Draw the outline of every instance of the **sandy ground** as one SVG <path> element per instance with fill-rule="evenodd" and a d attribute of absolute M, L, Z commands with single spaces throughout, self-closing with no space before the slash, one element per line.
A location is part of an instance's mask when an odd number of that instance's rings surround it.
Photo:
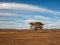
<path fill-rule="evenodd" d="M 45 29 L 46 30 L 40 30 L 36 31 L 30 30 L 19 30 L 7 29 L 3 29 L 5 30 L 0 29 L 0 45 L 60 45 L 60 30 L 54 29 L 56 30 L 51 30 L 53 29 L 49 30 Z"/>

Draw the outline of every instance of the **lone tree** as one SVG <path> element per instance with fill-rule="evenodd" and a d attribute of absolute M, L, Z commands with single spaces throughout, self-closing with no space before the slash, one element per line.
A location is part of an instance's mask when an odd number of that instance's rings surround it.
<path fill-rule="evenodd" d="M 30 29 L 33 29 L 38 30 L 43 28 L 44 24 L 40 22 L 31 22 L 28 24 L 32 25 L 30 27 Z"/>

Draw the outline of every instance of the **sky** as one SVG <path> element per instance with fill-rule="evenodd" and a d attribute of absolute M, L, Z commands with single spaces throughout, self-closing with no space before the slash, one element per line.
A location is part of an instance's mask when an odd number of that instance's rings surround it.
<path fill-rule="evenodd" d="M 44 29 L 60 29 L 60 0 L 0 0 L 0 29 L 29 29 L 29 26 L 31 26 L 27 23 L 32 22 L 37 22 L 35 21 L 40 22 L 41 22 L 45 24 L 44 27 Z"/>

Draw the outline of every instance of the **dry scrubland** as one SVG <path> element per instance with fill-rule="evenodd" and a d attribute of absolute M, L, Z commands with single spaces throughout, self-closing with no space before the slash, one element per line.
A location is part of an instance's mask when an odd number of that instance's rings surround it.
<path fill-rule="evenodd" d="M 4 30 L 0 29 L 0 45 L 60 45 L 60 30 L 57 29 L 53 30 L 52 29 L 50 30 L 45 29 L 45 30 L 34 31 L 32 30 L 21 30 L 7 29 L 2 29 Z"/>

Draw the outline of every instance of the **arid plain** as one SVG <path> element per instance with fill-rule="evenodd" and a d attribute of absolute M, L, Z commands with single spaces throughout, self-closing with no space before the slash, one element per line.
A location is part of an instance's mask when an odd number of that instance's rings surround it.
<path fill-rule="evenodd" d="M 23 30 L 9 29 L 0 29 L 0 45 L 60 45 L 60 29 L 46 29 L 35 31 L 37 30 Z"/>

